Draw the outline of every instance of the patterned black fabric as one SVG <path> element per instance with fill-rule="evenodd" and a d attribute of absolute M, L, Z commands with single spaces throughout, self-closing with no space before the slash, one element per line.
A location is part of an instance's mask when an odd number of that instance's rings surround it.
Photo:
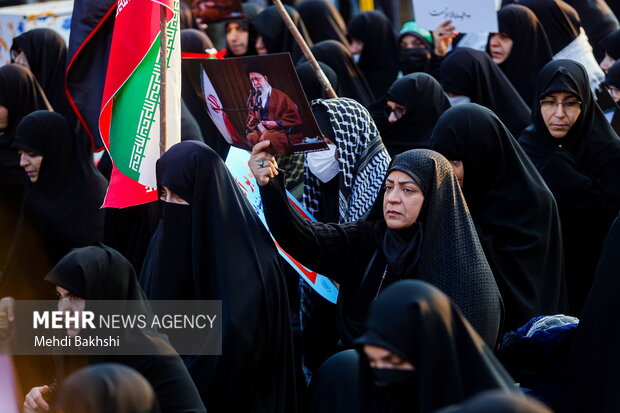
<path fill-rule="evenodd" d="M 503 297 L 506 311 L 505 328 L 511 330 L 521 326 L 533 317 L 544 314 L 555 314 L 565 311 L 565 294 L 564 261 L 560 219 L 553 195 L 528 157 L 500 120 L 488 109 L 475 104 L 464 104 L 450 109 L 441 116 L 431 138 L 432 148 L 450 160 L 462 160 L 464 170 L 463 191 L 481 242 Z"/>
<path fill-rule="evenodd" d="M 283 188 L 281 175 L 260 188 L 267 223 L 277 241 L 289 254 L 308 267 L 333 279 L 340 284 L 339 307 L 339 326 L 345 344 L 361 335 L 369 306 L 379 291 L 399 279 L 414 278 L 423 280 L 438 287 L 459 306 L 469 321 L 490 346 L 494 346 L 500 325 L 502 307 L 500 293 L 479 241 L 475 228 L 450 163 L 442 156 L 434 151 L 418 149 L 406 152 L 396 157 L 390 168 L 418 178 L 424 188 L 424 204 L 417 220 L 421 237 L 413 238 L 422 245 L 414 251 L 420 254 L 417 264 L 412 270 L 405 273 L 386 271 L 386 260 L 383 249 L 386 226 L 382 208 L 383 194 L 381 190 L 368 218 L 345 224 L 328 224 L 307 221 L 288 203 Z M 385 283 L 381 278 L 386 272 Z"/>
<path fill-rule="evenodd" d="M 334 134 L 339 158 L 339 223 L 350 222 L 365 217 L 374 203 L 377 194 L 382 183 L 390 161 L 390 157 L 381 140 L 379 132 L 367 110 L 361 104 L 351 99 L 343 98 L 326 100 L 316 100 L 312 102 L 313 108 L 322 107 L 327 111 Z M 305 182 L 303 198 L 303 204 L 313 214 L 317 212 L 319 207 L 320 191 L 320 181 L 310 172 L 306 159 L 305 166 Z"/>

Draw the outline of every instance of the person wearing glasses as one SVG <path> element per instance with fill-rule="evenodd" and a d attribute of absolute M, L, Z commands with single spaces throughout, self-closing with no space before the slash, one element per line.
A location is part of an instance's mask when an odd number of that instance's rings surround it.
<path fill-rule="evenodd" d="M 538 101 L 533 105 L 532 112 L 533 125 L 527 128 L 518 140 L 535 165 L 555 197 L 560 214 L 565 255 L 567 290 L 571 315 L 579 315 L 590 287 L 600 254 L 603 241 L 613 220 L 620 209 L 620 139 L 614 131 L 596 102 L 589 87 L 587 72 L 582 65 L 573 61 L 560 59 L 548 63 L 538 75 L 536 94 Z"/>
<path fill-rule="evenodd" d="M 615 62 L 609 69 L 606 74 L 605 80 L 602 84 L 606 89 L 616 104 L 616 108 L 611 119 L 611 125 L 616 133 L 620 133 L 620 107 L 617 105 L 620 105 L 620 62 Z"/>
<path fill-rule="evenodd" d="M 430 148 L 430 138 L 434 127 L 441 114 L 450 108 L 450 103 L 439 83 L 431 76 L 425 73 L 413 73 L 397 79 L 389 89 L 386 95 L 386 114 L 389 124 L 381 129 L 381 137 L 391 157 L 395 156 L 410 149 L 423 148 Z"/>

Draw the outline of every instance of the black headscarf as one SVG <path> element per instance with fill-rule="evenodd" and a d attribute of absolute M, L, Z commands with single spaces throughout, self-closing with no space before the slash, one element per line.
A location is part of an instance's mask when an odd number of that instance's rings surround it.
<path fill-rule="evenodd" d="M 563 91 L 572 93 L 582 102 L 580 115 L 566 136 L 560 139 L 554 138 L 550 135 L 542 117 L 539 105 L 534 104 L 532 112 L 533 125 L 524 132 L 519 141 L 545 180 L 555 197 L 561 215 L 566 261 L 568 294 L 572 313 L 577 315 L 587 293 L 600 252 L 601 245 L 609 226 L 620 208 L 620 182 L 617 178 L 620 167 L 620 140 L 594 100 L 589 85 L 586 71 L 580 64 L 569 60 L 558 60 L 548 63 L 538 75 L 536 96 L 541 99 L 550 93 Z"/>
<path fill-rule="evenodd" d="M 211 40 L 203 31 L 196 29 L 185 29 L 181 31 L 181 46 L 183 52 L 196 53 L 206 53 L 205 50 L 215 48 Z"/>
<path fill-rule="evenodd" d="M 335 40 L 340 42 L 348 48 L 349 44 L 347 37 L 347 32 L 346 25 L 340 13 L 333 4 L 325 0 L 305 0 L 295 6 L 302 19 L 310 37 L 315 44 L 325 40 Z"/>
<path fill-rule="evenodd" d="M 612 11 L 607 3 L 613 2 L 615 0 L 564 0 L 575 9 L 579 16 L 579 19 L 588 37 L 590 43 L 594 50 L 597 61 L 603 58 L 602 48 L 599 46 L 602 39 L 609 34 L 620 27 L 617 16 Z"/>
<path fill-rule="evenodd" d="M 190 61 L 183 60 L 181 64 L 182 76 L 181 94 L 183 102 L 189 113 L 198 124 L 203 140 L 225 160 L 230 146 L 221 134 L 209 115 L 207 107 L 203 100 L 199 97 L 193 84 L 192 79 L 199 79 L 199 64 L 194 61 Z M 181 48 L 183 52 L 198 53 L 205 53 L 205 49 L 214 47 L 208 36 L 201 31 L 194 29 L 181 30 Z"/>
<path fill-rule="evenodd" d="M 252 19 L 250 23 L 254 28 L 257 36 L 262 36 L 264 44 L 269 54 L 285 52 L 289 52 L 294 62 L 300 59 L 303 55 L 300 49 L 288 28 L 286 26 L 276 7 L 277 6 L 267 6 L 259 15 Z M 293 22 L 308 45 L 312 47 L 312 41 L 297 10 L 289 6 L 284 6 Z"/>
<path fill-rule="evenodd" d="M 354 99 L 367 108 L 375 99 L 363 73 L 353 60 L 349 51 L 343 44 L 334 40 L 326 40 L 311 47 L 311 50 L 316 59 L 324 63 L 333 69 L 336 73 L 342 94 L 341 97 L 345 97 Z M 298 63 L 306 62 L 305 56 Z"/>
<path fill-rule="evenodd" d="M 225 33 L 230 23 L 236 23 L 246 31 L 248 32 L 248 39 L 247 50 L 244 55 L 234 55 L 230 49 L 228 43 L 226 43 L 227 52 L 225 57 L 230 57 L 253 56 L 257 54 L 255 46 L 256 40 L 255 28 L 248 23 L 262 11 L 263 7 L 256 3 L 250 3 L 244 2 L 242 5 L 243 12 L 245 19 L 243 20 L 239 20 L 227 21 L 225 24 Z"/>
<path fill-rule="evenodd" d="M 108 183 L 94 166 L 91 158 L 85 154 L 63 115 L 48 111 L 35 111 L 22 119 L 17 128 L 12 148 L 36 153 L 43 157 L 37 181 L 29 186 L 25 194 L 20 219 L 0 285 L 1 293 L 20 299 L 42 299 L 48 295 L 41 279 L 60 258 L 73 248 L 91 245 L 102 240 L 103 234 L 104 212 L 101 208 Z"/>
<path fill-rule="evenodd" d="M 610 126 L 604 115 L 594 100 L 587 83 L 587 74 L 583 66 L 578 63 L 568 60 L 557 60 L 546 65 L 538 76 L 537 91 L 537 98 L 541 99 L 549 93 L 563 91 L 573 93 L 582 102 L 580 115 L 573 126 L 564 138 L 558 139 L 551 137 L 542 117 L 538 103 L 532 107 L 533 128 L 529 130 L 523 135 L 538 139 L 540 147 L 546 144 L 556 148 L 560 145 L 575 158 L 578 163 L 596 180 L 613 205 L 620 208 L 620 181 L 618 181 L 616 171 L 620 171 L 620 140 Z"/>
<path fill-rule="evenodd" d="M 605 86 L 610 85 L 620 89 L 620 61 L 617 61 L 608 71 L 606 74 L 605 79 L 601 86 Z M 620 108 L 618 107 L 618 103 L 616 103 L 616 108 L 615 108 L 612 120 L 611 125 L 616 134 L 620 134 Z"/>
<path fill-rule="evenodd" d="M 604 51 L 611 57 L 615 60 L 620 60 L 620 29 L 614 31 L 607 36 L 601 41 L 601 45 Z"/>
<path fill-rule="evenodd" d="M 555 55 L 580 35 L 580 26 L 579 16 L 573 8 L 562 0 L 519 0 L 515 2 L 532 10 L 539 20 L 547 35 L 551 48 L 553 54 Z"/>
<path fill-rule="evenodd" d="M 67 47 L 65 41 L 55 30 L 43 28 L 28 31 L 14 38 L 11 50 L 23 51 L 27 57 L 29 68 L 39 83 L 54 110 L 66 117 L 72 127 L 77 124 L 77 119 L 69 104 L 65 91 L 65 74 L 67 62 Z"/>
<path fill-rule="evenodd" d="M 289 312 L 286 287 L 277 251 L 267 232 L 226 167 L 216 153 L 202 143 L 187 141 L 173 146 L 156 162 L 158 187 L 166 186 L 190 204 L 181 205 L 162 202 L 162 220 L 149 249 L 141 277 L 141 282 L 150 299 L 195 299 L 222 300 L 223 355 L 186 357 L 185 361 L 209 412 L 240 411 L 258 411 L 283 412 L 295 411 L 295 385 Z"/>
<path fill-rule="evenodd" d="M 260 188 L 266 218 L 273 235 L 286 251 L 307 267 L 331 277 L 340 284 L 339 301 L 339 329 L 346 345 L 359 336 L 362 331 L 370 304 L 382 288 L 402 278 L 418 278 L 437 286 L 455 301 L 480 334 L 492 347 L 496 341 L 501 317 L 501 297 L 483 251 L 452 168 L 444 157 L 430 150 L 416 149 L 398 155 L 393 161 L 387 174 L 394 170 L 402 171 L 417 181 L 424 194 L 424 202 L 416 224 L 403 232 L 387 229 L 383 213 L 383 190 L 379 193 L 368 217 L 364 220 L 339 225 L 310 222 L 304 219 L 287 204 L 279 178 Z"/>
<path fill-rule="evenodd" d="M 24 116 L 36 110 L 52 110 L 43 90 L 30 70 L 18 64 L 11 64 L 0 67 L 0 105 L 6 107 L 9 113 L 9 123 L 7 128 L 0 137 L 0 145 L 10 145 L 14 136 L 17 125 Z"/>
<path fill-rule="evenodd" d="M 314 70 L 309 62 L 298 63 L 295 69 L 307 99 L 309 101 L 322 98 L 325 99 L 329 97 L 323 88 Z M 324 63 L 319 61 L 318 63 L 337 95 L 340 95 L 340 89 L 337 74 L 331 67 Z"/>
<path fill-rule="evenodd" d="M 514 382 L 478 334 L 462 314 L 460 309 L 441 291 L 428 283 L 417 280 L 404 280 L 388 287 L 372 304 L 367 323 L 367 331 L 355 342 L 360 346 L 371 345 L 387 349 L 415 366 L 415 378 L 412 382 L 410 392 L 418 396 L 407 404 L 408 411 L 427 412 L 456 403 L 461 402 L 485 390 L 498 389 L 509 391 L 517 391 Z"/>
<path fill-rule="evenodd" d="M 472 103 L 476 103 L 491 109 L 507 127 L 513 136 L 518 136 L 530 124 L 530 112 L 528 107 L 505 75 L 486 53 L 468 48 L 459 47 L 443 60 L 440 71 L 441 85 L 446 92 L 469 97 Z"/>
<path fill-rule="evenodd" d="M 109 362 L 117 362 L 134 368 L 146 378 L 155 391 L 162 413 L 186 412 L 191 413 L 204 413 L 205 410 L 197 391 L 182 361 L 171 346 L 166 336 L 153 327 L 145 330 L 135 329 L 122 329 L 123 342 L 145 349 L 145 353 L 152 354 L 148 356 L 139 355 L 135 356 L 56 356 L 56 380 L 62 380 L 78 368 L 93 364 Z M 146 297 L 139 284 L 133 267 L 120 253 L 102 244 L 75 249 L 61 259 L 45 278 L 48 282 L 64 288 L 75 295 L 86 300 L 86 309 L 89 305 L 89 300 L 111 300 L 130 303 L 132 310 L 151 315 L 152 311 Z M 119 313 L 123 313 L 123 308 L 118 308 Z"/>
<path fill-rule="evenodd" d="M 147 380 L 135 370 L 124 365 L 112 363 L 104 363 L 77 371 L 70 376 L 63 382 L 61 391 L 54 406 L 66 413 L 156 413 L 160 412 L 153 389 Z"/>
<path fill-rule="evenodd" d="M 20 164 L 19 155 L 10 146 L 13 141 L 16 127 L 23 117 L 36 110 L 52 110 L 41 88 L 32 73 L 23 66 L 14 63 L 0 67 L 0 105 L 8 109 L 8 126 L 5 131 L 0 131 L 0 270 L 4 267 L 10 245 L 17 223 L 24 192 L 28 178 Z"/>
<path fill-rule="evenodd" d="M 493 333 L 497 334 L 499 320 L 503 318 L 500 293 L 478 238 L 473 221 L 451 166 L 445 158 L 434 151 L 422 149 L 415 149 L 403 153 L 394 158 L 386 176 L 393 171 L 400 171 L 414 178 L 424 192 L 424 205 L 418 220 L 421 224 L 423 233 L 417 272 L 418 278 L 437 287 L 451 298 L 459 307 L 478 332 L 491 347 L 494 342 Z M 385 230 L 383 253 L 389 259 L 392 247 L 385 241 L 390 239 L 395 231 L 389 228 Z M 369 218 L 375 217 L 377 209 L 382 210 L 384 191 L 382 191 Z M 462 242 L 458 249 L 454 249 L 454 242 Z"/>
<path fill-rule="evenodd" d="M 396 34 L 389 19 L 379 11 L 368 11 L 357 14 L 350 22 L 348 28 L 348 36 L 364 43 L 359 62 L 359 66 L 368 82 L 375 97 L 382 97 L 397 77 L 399 70 L 399 49 Z"/>
<path fill-rule="evenodd" d="M 538 315 L 562 313 L 565 309 L 564 261 L 559 216 L 554 198 L 536 169 L 520 146 L 503 124 L 490 110 L 474 104 L 466 104 L 448 110 L 438 121 L 432 135 L 432 149 L 441 153 L 450 160 L 459 160 L 463 162 L 464 174 L 463 191 L 481 242 L 503 298 L 506 316 L 505 321 L 506 330 L 513 330 Z"/>
<path fill-rule="evenodd" d="M 609 69 L 606 75 L 605 80 L 601 85 L 604 86 L 610 85 L 620 89 L 620 61 L 618 61 Z"/>
<path fill-rule="evenodd" d="M 181 30 L 193 28 L 198 28 L 191 9 L 188 4 L 184 2 L 180 2 L 180 6 L 179 21 Z"/>
<path fill-rule="evenodd" d="M 572 359 L 574 363 L 572 376 L 569 380 L 564 395 L 566 402 L 566 412 L 596 411 L 601 412 L 610 412 L 618 409 L 618 400 L 614 395 L 620 384 L 620 376 L 617 374 L 620 368 L 620 360 L 617 350 L 620 345 L 620 330 L 618 323 L 620 311 L 618 274 L 620 274 L 620 218 L 616 218 L 610 229 L 603 246 L 601 256 L 590 292 L 583 308 L 572 351 Z"/>
<path fill-rule="evenodd" d="M 409 149 L 422 148 L 430 148 L 430 138 L 435 124 L 443 112 L 450 108 L 450 104 L 439 83 L 430 75 L 423 73 L 414 73 L 405 76 L 395 81 L 386 94 L 385 101 L 389 100 L 406 107 L 406 113 L 399 119 L 381 130 L 382 139 L 392 157 Z"/>
<path fill-rule="evenodd" d="M 534 13 L 526 7 L 519 5 L 508 5 L 499 10 L 498 17 L 499 32 L 507 34 L 513 42 L 509 56 L 499 66 L 523 99 L 530 106 L 534 100 L 535 85 L 536 79 L 534 75 L 538 73 L 543 66 L 552 59 L 553 55 L 545 30 Z"/>

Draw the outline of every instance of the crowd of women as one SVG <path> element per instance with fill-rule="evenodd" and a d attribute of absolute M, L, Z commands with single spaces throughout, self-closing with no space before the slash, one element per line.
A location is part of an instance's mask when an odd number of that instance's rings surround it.
<path fill-rule="evenodd" d="M 243 3 L 244 19 L 206 26 L 184 5 L 181 38 L 183 50 L 200 54 L 225 45 L 226 58 L 289 52 L 329 151 L 275 158 L 267 140 L 254 145 L 248 163 L 259 188 L 268 232 L 224 163 L 230 148 L 210 118 L 184 67 L 182 94 L 182 141 L 163 154 L 156 166 L 159 201 L 120 210 L 101 209 L 111 168 L 108 155 L 93 157 L 92 146 L 65 97 L 66 46 L 59 35 L 48 29 L 34 29 L 15 38 L 11 48 L 13 63 L 0 67 L 0 340 L 19 318 L 12 314 L 12 300 L 55 300 L 88 308 L 89 300 L 163 300 L 222 300 L 222 355 L 177 356 L 167 335 L 156 330 L 138 336 L 150 356 L 0 356 L 1 365 L 15 365 L 22 412 L 116 412 L 550 412 L 620 411 L 615 391 L 620 387 L 620 301 L 620 242 L 620 24 L 605 1 L 507 0 L 497 12 L 499 32 L 458 34 L 450 20 L 433 29 L 419 27 L 406 12 L 395 11 L 398 2 L 378 1 L 377 10 L 361 12 L 352 1 L 305 0 L 285 7 L 339 97 L 328 99 L 315 73 L 275 8 L 258 2 Z M 279 253 L 269 233 L 292 258 L 332 280 L 339 290 L 337 304 L 331 304 L 300 278 Z M 306 220 L 288 200 L 288 189 L 318 221 Z M 5 399 L 1 410 L 13 412 Z"/>

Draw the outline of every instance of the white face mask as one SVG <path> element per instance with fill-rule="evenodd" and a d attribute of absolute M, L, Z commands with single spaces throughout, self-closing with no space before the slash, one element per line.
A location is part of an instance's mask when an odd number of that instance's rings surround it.
<path fill-rule="evenodd" d="M 448 100 L 449 100 L 452 107 L 457 106 L 462 104 L 471 103 L 471 101 L 469 97 L 465 96 L 458 96 L 452 97 L 448 96 Z"/>
<path fill-rule="evenodd" d="M 337 159 L 335 157 L 336 146 L 333 144 L 328 144 L 328 150 L 308 153 L 307 156 L 308 166 L 310 170 L 318 179 L 324 183 L 328 182 L 336 176 L 339 171 L 339 167 Z"/>
<path fill-rule="evenodd" d="M 361 53 L 355 53 L 357 54 L 352 54 L 352 58 L 355 63 L 358 64 L 361 57 Z"/>

